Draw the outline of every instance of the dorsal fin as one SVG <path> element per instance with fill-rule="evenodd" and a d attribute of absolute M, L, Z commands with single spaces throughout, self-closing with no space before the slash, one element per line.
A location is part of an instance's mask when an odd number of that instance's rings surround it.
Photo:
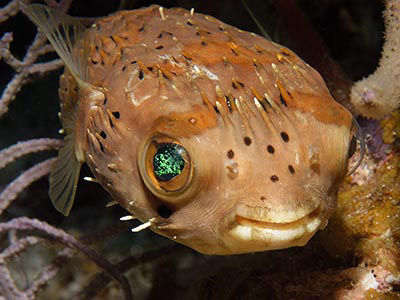
<path fill-rule="evenodd" d="M 87 63 L 89 55 L 91 40 L 86 33 L 86 28 L 75 18 L 68 16 L 61 12 L 43 5 L 33 4 L 26 7 L 25 12 L 30 19 L 37 25 L 46 36 L 78 84 L 81 89 L 92 89 L 91 85 L 87 83 L 88 76 Z M 75 129 L 64 138 L 65 144 L 59 151 L 57 159 L 53 165 L 49 179 L 50 186 L 49 191 L 49 195 L 53 204 L 58 211 L 65 215 L 69 214 L 73 204 L 75 196 L 81 167 L 83 162 L 83 157 L 78 158 L 76 152 Z M 75 120 L 76 109 L 72 109 L 64 112 L 65 113 L 71 114 L 70 119 Z M 65 101 L 72 101 L 72 99 L 65 99 Z"/>
<path fill-rule="evenodd" d="M 61 12 L 43 5 L 37 4 L 33 4 L 26 7 L 24 11 L 27 16 L 37 25 L 46 36 L 55 49 L 57 53 L 63 61 L 71 73 L 80 85 L 85 84 L 87 77 L 87 62 L 89 55 L 91 40 L 88 35 L 85 34 L 86 29 L 78 19 L 67 15 Z"/>

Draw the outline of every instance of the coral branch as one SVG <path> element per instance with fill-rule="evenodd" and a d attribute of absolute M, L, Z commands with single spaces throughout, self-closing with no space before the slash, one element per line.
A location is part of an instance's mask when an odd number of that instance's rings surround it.
<path fill-rule="evenodd" d="M 28 140 L 30 141 L 20 142 L 1 151 L 0 152 L 0 169 L 4 168 L 5 166 L 14 161 L 18 158 L 24 155 L 33 153 L 41 151 L 52 150 L 56 150 L 60 149 L 63 145 L 63 141 L 57 139 L 41 138 L 43 139 Z"/>
<path fill-rule="evenodd" d="M 38 57 L 54 50 L 47 42 L 47 40 L 44 35 L 38 32 L 35 37 L 31 45 L 28 49 L 25 56 L 22 61 L 21 61 L 14 57 L 10 51 L 10 45 L 13 39 L 12 33 L 5 33 L 0 41 L 0 59 L 2 59 L 16 71 L 16 73 L 3 91 L 0 100 L 0 116 L 4 114 L 8 111 L 8 107 L 24 84 L 30 79 L 31 75 L 36 74 L 42 75 L 60 67 L 64 64 L 58 59 L 42 63 L 35 63 Z M 30 2 L 29 0 L 13 0 L 6 6 L 0 9 L 0 23 L 19 12 L 22 7 Z M 48 0 L 47 3 L 51 6 L 56 8 L 64 12 L 68 10 L 71 4 L 72 0 L 63 0 L 58 3 L 53 0 Z"/>
<path fill-rule="evenodd" d="M 36 244 L 43 241 L 43 240 L 44 239 L 33 236 L 28 236 L 18 240 L 14 243 L 13 243 L 6 249 L 1 253 L 0 254 L 0 261 L 4 261 L 10 258 L 19 254 L 23 251 L 28 247 Z"/>
<path fill-rule="evenodd" d="M 116 267 L 119 271 L 123 273 L 127 271 L 140 264 L 142 264 L 173 254 L 175 254 L 180 251 L 185 251 L 188 249 L 179 245 L 173 245 L 165 247 L 146 253 L 139 258 L 133 256 L 129 256 L 124 259 L 117 264 L 116 263 Z M 85 300 L 92 299 L 99 293 L 100 293 L 103 287 L 107 286 L 111 279 L 105 272 L 101 272 L 96 274 L 90 282 L 75 298 L 77 300 Z"/>
<path fill-rule="evenodd" d="M 84 253 L 101 268 L 107 271 L 107 273 L 119 282 L 123 290 L 126 299 L 129 300 L 133 299 L 129 282 L 125 276 L 112 264 L 105 258 L 92 249 L 80 242 L 72 236 L 61 230 L 53 227 L 46 223 L 35 219 L 30 219 L 25 217 L 21 217 L 12 220 L 6 223 L 0 223 L 0 233 L 13 229 L 22 230 L 39 230 L 49 235 L 49 237 L 54 239 L 68 247 L 76 249 Z"/>
<path fill-rule="evenodd" d="M 0 290 L 5 297 L 5 299 L 20 300 L 32 300 L 28 298 L 26 296 L 23 292 L 19 291 L 13 280 L 9 271 L 5 265 L 5 262 L 0 260 Z"/>
<path fill-rule="evenodd" d="M 22 67 L 22 62 L 14 57 L 10 51 L 10 49 L 9 51 L 10 45 L 13 40 L 13 33 L 9 32 L 6 32 L 2 37 L 0 41 L 0 58 L 1 58 L 9 65 L 13 68 L 13 69 L 18 70 Z"/>
<path fill-rule="evenodd" d="M 28 1 L 30 0 L 13 0 L 4 7 L 0 9 L 0 23 L 4 22 L 5 21 L 9 18 L 13 16 L 19 12 L 21 4 L 30 2 Z"/>
<path fill-rule="evenodd" d="M 385 27 L 385 42 L 383 46 L 382 55 L 377 69 L 374 73 L 354 84 L 351 91 L 351 102 L 363 116 L 373 118 L 380 118 L 400 106 L 400 61 L 399 57 L 400 51 L 400 1 L 396 0 L 387 0 L 384 13 Z"/>
<path fill-rule="evenodd" d="M 27 297 L 30 299 L 35 299 L 38 292 L 56 275 L 61 267 L 67 263 L 68 259 L 72 257 L 76 252 L 76 250 L 70 248 L 66 248 L 60 252 L 53 260 L 51 264 L 49 265 L 42 271 L 40 276 L 32 283 L 30 288 L 26 292 Z"/>
<path fill-rule="evenodd" d="M 7 185 L 5 189 L 0 193 L 0 216 L 4 210 L 11 204 L 13 200 L 15 200 L 19 193 L 26 189 L 30 184 L 49 173 L 52 165 L 57 158 L 51 158 L 34 166 L 23 173 L 13 181 Z"/>
<path fill-rule="evenodd" d="M 63 66 L 64 64 L 61 59 L 58 59 L 56 60 L 44 63 L 37 63 L 29 67 L 29 73 L 32 74 L 37 73 L 41 75 L 46 73 L 57 69 Z"/>

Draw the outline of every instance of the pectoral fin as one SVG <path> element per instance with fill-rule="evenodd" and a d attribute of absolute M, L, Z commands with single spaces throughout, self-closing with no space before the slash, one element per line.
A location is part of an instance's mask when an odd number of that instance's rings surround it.
<path fill-rule="evenodd" d="M 71 209 L 74 201 L 82 162 L 78 161 L 75 154 L 74 139 L 74 134 L 70 134 L 65 137 L 65 145 L 59 151 L 57 159 L 52 167 L 49 180 L 50 185 L 49 194 L 51 200 L 56 209 L 66 216 L 69 215 Z"/>

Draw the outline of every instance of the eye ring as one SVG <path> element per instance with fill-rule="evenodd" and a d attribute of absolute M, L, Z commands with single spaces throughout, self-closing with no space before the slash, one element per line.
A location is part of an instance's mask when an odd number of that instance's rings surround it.
<path fill-rule="evenodd" d="M 189 186 L 193 176 L 193 165 L 189 154 L 180 142 L 173 138 L 162 134 L 156 134 L 147 141 L 139 155 L 139 170 L 146 186 L 154 195 L 169 202 L 175 202 L 179 201 L 181 197 Z"/>

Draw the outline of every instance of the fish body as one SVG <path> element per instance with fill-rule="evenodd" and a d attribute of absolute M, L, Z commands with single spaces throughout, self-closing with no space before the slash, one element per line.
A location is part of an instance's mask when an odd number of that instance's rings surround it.
<path fill-rule="evenodd" d="M 350 146 L 356 131 L 352 115 L 332 98 L 321 76 L 290 50 L 255 34 L 232 27 L 212 17 L 178 8 L 166 9 L 156 6 L 130 11 L 122 11 L 100 19 L 87 30 L 74 19 L 57 13 L 42 6 L 34 5 L 27 13 L 44 31 L 66 64 L 66 69 L 60 80 L 61 121 L 67 135 L 65 147 L 61 150 L 50 177 L 50 196 L 57 209 L 68 215 L 73 202 L 80 166 L 86 162 L 96 178 L 118 203 L 133 215 L 150 226 L 153 231 L 207 254 L 231 254 L 278 249 L 303 245 L 320 229 L 324 228 L 335 207 L 339 184 L 346 174 Z M 71 39 L 65 39 L 65 34 L 59 32 L 63 25 L 73 29 L 64 32 L 73 32 Z"/>

